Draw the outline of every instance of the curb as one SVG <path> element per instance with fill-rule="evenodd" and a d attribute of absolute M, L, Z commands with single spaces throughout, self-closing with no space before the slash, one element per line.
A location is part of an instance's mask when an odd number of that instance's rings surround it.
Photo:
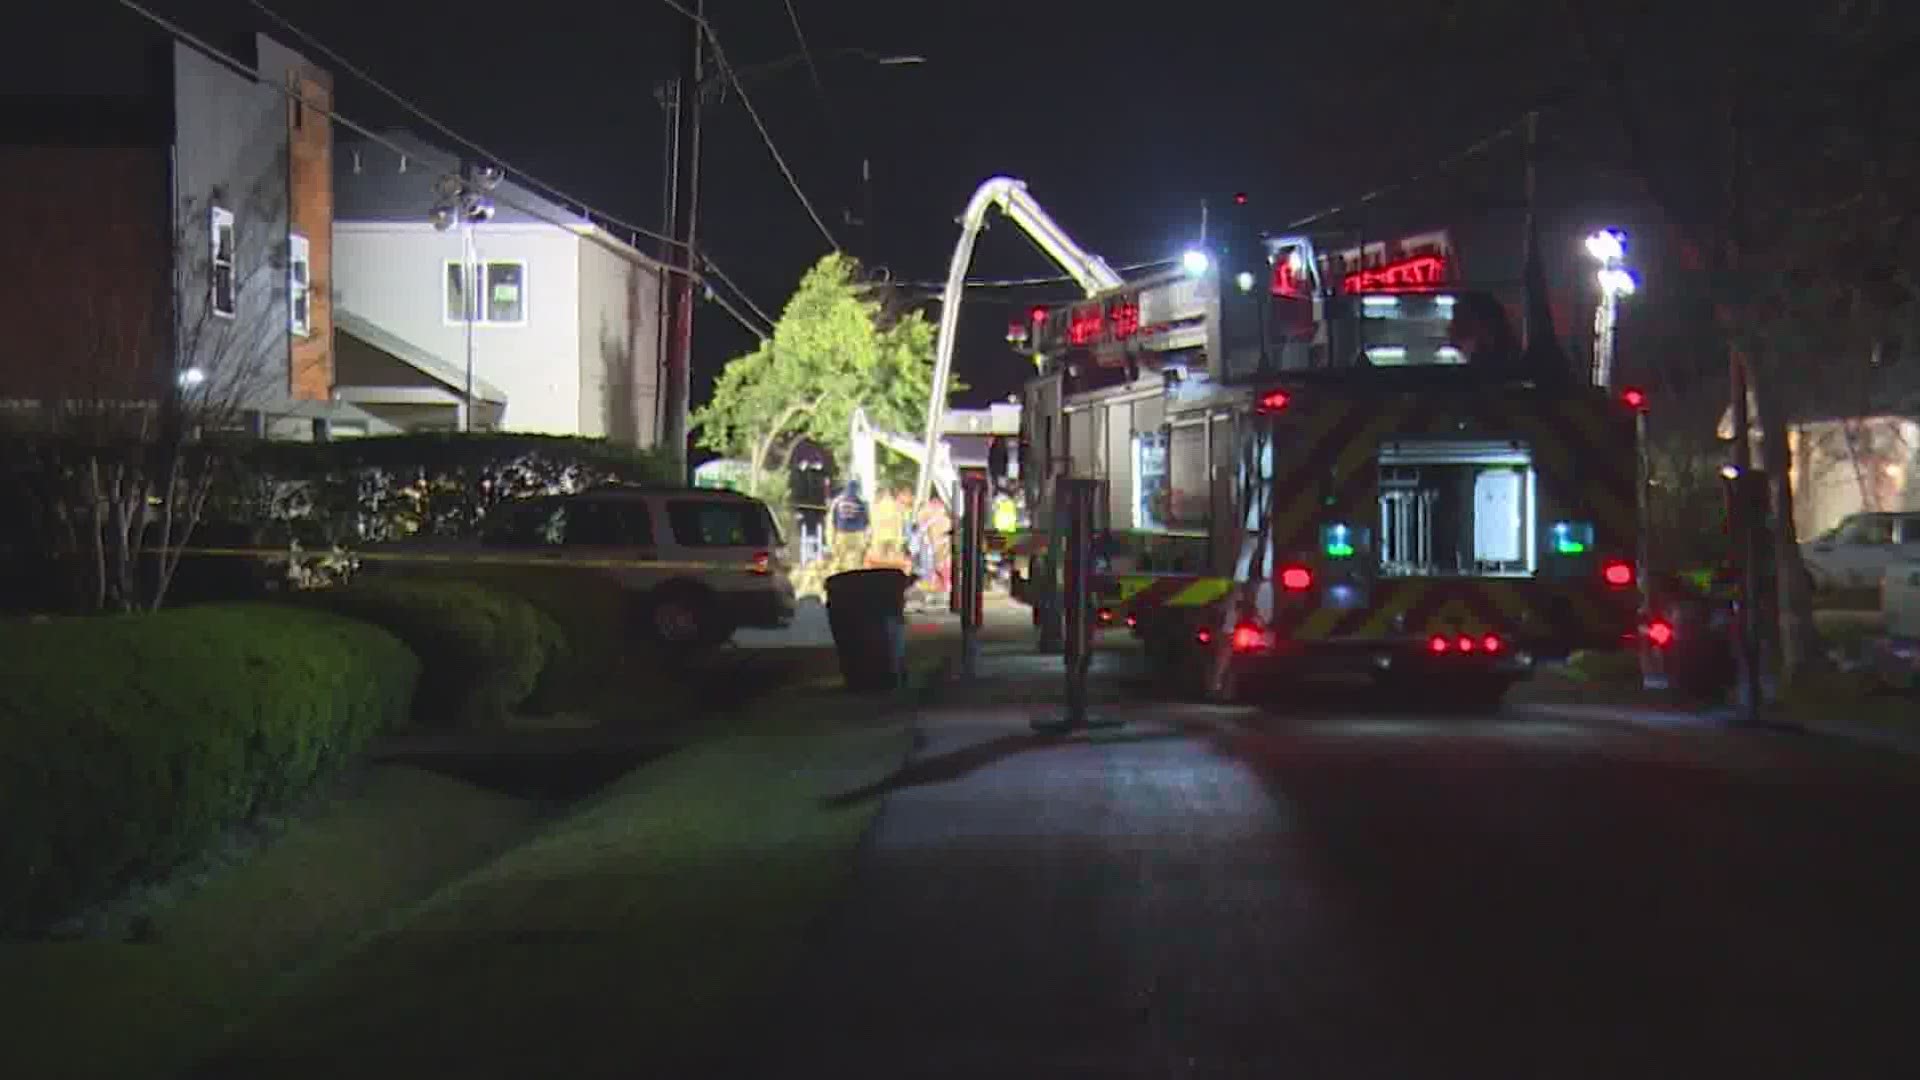
<path fill-rule="evenodd" d="M 1920 737 L 1881 731 L 1860 725 L 1827 723 L 1811 724 L 1764 718 L 1756 726 L 1739 723 L 1737 708 L 1728 705 L 1696 710 L 1640 710 L 1625 706 L 1560 703 L 1529 703 L 1527 707 L 1582 721 L 1598 721 L 1661 735 L 1700 734 L 1748 734 L 1819 738 L 1851 743 L 1867 748 L 1920 757 Z"/>

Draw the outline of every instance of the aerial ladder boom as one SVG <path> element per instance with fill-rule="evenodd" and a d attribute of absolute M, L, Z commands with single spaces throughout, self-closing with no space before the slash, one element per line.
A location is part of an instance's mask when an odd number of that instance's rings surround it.
<path fill-rule="evenodd" d="M 978 234 L 984 226 L 988 210 L 996 207 L 1018 226 L 1091 297 L 1125 284 L 1103 259 L 1082 249 L 1030 196 L 1023 181 L 1003 176 L 987 179 L 975 191 L 961 217 L 961 235 L 953 254 L 943 298 L 923 449 L 914 500 L 915 513 L 927 500 L 943 422 L 965 280 Z"/>
<path fill-rule="evenodd" d="M 884 447 L 917 463 L 924 463 L 923 448 L 918 442 L 908 437 L 879 429 L 872 424 L 864 409 L 855 407 L 851 419 L 850 442 L 852 449 L 851 471 L 868 499 L 879 498 L 877 447 Z M 933 489 L 951 506 L 956 505 L 958 477 L 948 446 L 944 442 L 939 444 L 931 468 Z"/>

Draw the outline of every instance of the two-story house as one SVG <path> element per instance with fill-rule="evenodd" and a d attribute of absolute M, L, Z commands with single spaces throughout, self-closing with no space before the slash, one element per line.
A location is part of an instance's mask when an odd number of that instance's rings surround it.
<path fill-rule="evenodd" d="M 149 93 L 134 97 L 9 96 L 0 106 L 0 196 L 15 215 L 15 255 L 31 270 L 16 289 L 0 291 L 0 321 L 9 327 L 9 346 L 0 351 L 0 398 L 27 409 L 58 402 L 185 402 L 199 421 L 284 438 L 310 438 L 334 424 L 383 431 L 379 420 L 333 398 L 334 360 L 329 294 L 332 236 L 330 81 L 328 74 L 264 35 L 216 43 L 259 74 L 259 80 L 164 37 L 153 36 L 143 72 Z"/>
<path fill-rule="evenodd" d="M 472 428 L 609 438 L 630 445 L 651 446 L 657 439 L 659 273 L 635 248 L 584 216 L 508 181 L 491 190 L 492 216 L 476 223 L 432 220 L 451 178 L 464 172 L 455 155 L 400 132 L 386 141 L 341 142 L 334 151 L 334 320 L 339 331 L 336 395 L 403 430 Z"/>

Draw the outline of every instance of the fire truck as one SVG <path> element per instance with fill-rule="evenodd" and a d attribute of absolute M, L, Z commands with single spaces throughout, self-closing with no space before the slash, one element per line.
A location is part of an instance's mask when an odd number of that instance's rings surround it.
<path fill-rule="evenodd" d="M 1061 603 L 1057 482 L 1070 476 L 1103 482 L 1098 621 L 1137 635 L 1162 675 L 1209 698 L 1237 699 L 1309 674 L 1358 673 L 1386 683 L 1445 684 L 1448 697 L 1493 705 L 1542 658 L 1637 645 L 1642 615 L 1643 394 L 1593 385 L 1562 369 L 1496 369 L 1470 363 L 1448 338 L 1454 304 L 1473 290 L 1450 232 L 1441 230 L 1359 245 L 1305 235 L 1268 235 L 1231 221 L 1222 237 L 1169 270 L 1130 282 L 1090 281 L 1086 300 L 1027 312 L 1008 335 L 1038 368 L 1024 389 L 1018 470 L 1033 525 L 1017 543 L 1016 596 L 1032 606 L 1044 649 L 1058 638 Z"/>

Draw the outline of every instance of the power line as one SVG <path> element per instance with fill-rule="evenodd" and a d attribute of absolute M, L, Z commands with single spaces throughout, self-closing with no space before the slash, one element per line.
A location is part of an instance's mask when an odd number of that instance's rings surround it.
<path fill-rule="evenodd" d="M 448 138 L 471 150 L 503 169 L 515 174 L 517 183 L 541 189 L 535 194 L 543 194 L 555 201 L 580 205 L 584 215 L 630 231 L 636 238 L 641 236 L 679 246 L 686 244 L 665 234 L 632 224 L 603 211 L 514 165 L 489 149 L 462 135 L 371 75 L 344 56 L 260 0 L 248 0 L 251 6 L 350 75 L 362 81 Z M 716 263 L 702 252 L 700 262 L 771 326 L 772 322 L 742 289 L 721 271 Z"/>
<path fill-rule="evenodd" d="M 705 269 L 726 285 L 734 290 L 744 303 L 771 328 L 777 321 L 771 317 L 752 300 L 745 290 L 741 288 L 702 252 L 695 249 Z"/>
<path fill-rule="evenodd" d="M 965 288 L 971 290 L 1007 289 L 1036 287 L 1060 284 L 1077 284 L 1076 279 L 1065 275 L 1008 279 L 969 280 L 964 283 Z M 1173 265 L 1180 260 L 1170 258 L 1126 265 L 1116 268 L 1116 272 L 1123 274 Z M 946 283 L 937 281 L 904 281 L 894 283 L 897 287 L 923 290 L 944 291 Z"/>
<path fill-rule="evenodd" d="M 1502 128 L 1443 158 L 1419 172 L 1368 192 L 1356 199 L 1330 207 L 1291 222 L 1284 227 L 1288 230 L 1293 230 L 1369 205 L 1390 194 L 1448 171 L 1473 158 L 1477 157 L 1522 132 L 1528 113 L 1523 113 L 1519 118 Z"/>
<path fill-rule="evenodd" d="M 261 0 L 248 0 L 251 6 L 322 55 L 330 62 L 371 87 L 443 135 L 480 155 L 501 168 L 517 175 L 518 182 L 541 189 L 556 201 L 579 205 L 585 214 L 630 231 L 636 235 L 677 245 L 683 243 L 664 234 L 629 223 L 600 210 L 519 168 L 492 151 L 463 136 L 413 103 L 271 8 Z"/>
<path fill-rule="evenodd" d="M 789 185 L 807 213 L 828 243 L 836 252 L 842 249 L 800 186 L 795 176 L 775 144 L 731 65 L 726 60 L 721 44 L 710 22 L 691 11 L 677 0 L 663 0 L 666 4 L 699 26 L 710 47 L 717 66 L 739 97 L 767 149 Z"/>
<path fill-rule="evenodd" d="M 419 148 L 405 146 L 388 137 L 342 115 L 331 107 L 308 101 L 295 89 L 264 78 L 259 71 L 133 0 L 116 0 L 120 5 L 152 23 L 173 38 L 209 58 L 294 102 L 324 115 L 334 122 L 400 155 L 421 157 Z M 582 225 L 599 228 L 592 220 L 565 220 L 554 216 L 542 208 L 517 203 L 510 198 L 495 195 L 494 200 L 500 204 L 575 234 Z M 627 250 L 622 254 L 662 274 L 680 274 L 705 285 L 707 280 L 696 272 L 670 266 L 622 244 Z M 711 298 L 750 332 L 763 338 L 766 334 L 716 293 Z M 460 162 L 443 157 L 440 167 L 458 169 Z"/>
<path fill-rule="evenodd" d="M 831 102 L 825 84 L 803 32 L 793 0 L 783 0 L 794 33 L 812 80 L 822 100 L 823 110 L 826 114 L 830 131 L 836 128 Z"/>

